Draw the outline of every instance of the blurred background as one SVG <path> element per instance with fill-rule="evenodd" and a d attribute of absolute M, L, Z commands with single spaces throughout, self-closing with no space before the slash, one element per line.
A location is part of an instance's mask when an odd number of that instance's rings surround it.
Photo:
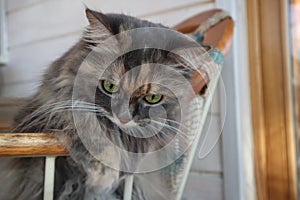
<path fill-rule="evenodd" d="M 231 52 L 226 56 L 221 78 L 213 100 L 207 120 L 189 176 L 182 199 L 225 200 L 258 199 L 297 199 L 297 168 L 298 156 L 297 149 L 299 137 L 299 93 L 299 30 L 300 25 L 299 10 L 300 0 L 268 0 L 154 0 L 150 1 L 132 0 L 123 1 L 113 0 L 0 0 L 0 64 L 0 129 L 3 133 L 8 130 L 13 116 L 22 99 L 32 95 L 36 91 L 44 71 L 50 64 L 72 46 L 80 38 L 82 30 L 87 24 L 85 16 L 85 5 L 94 10 L 106 13 L 122 13 L 164 24 L 171 27 L 193 15 L 214 8 L 222 8 L 229 12 L 235 22 L 235 33 Z M 208 140 L 204 140 L 204 135 L 209 135 Z"/>

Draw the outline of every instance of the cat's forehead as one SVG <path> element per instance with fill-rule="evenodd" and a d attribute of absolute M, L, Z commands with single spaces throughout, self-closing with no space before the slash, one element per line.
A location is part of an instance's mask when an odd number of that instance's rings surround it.
<path fill-rule="evenodd" d="M 151 77 L 155 77 L 155 74 L 159 72 L 153 70 L 153 65 L 167 65 L 173 62 L 172 59 L 167 56 L 167 52 L 161 50 L 153 49 L 138 49 L 140 50 L 135 50 L 127 53 L 118 58 L 115 62 L 106 69 L 106 76 L 110 76 L 110 79 L 112 79 L 116 82 L 119 82 L 122 78 L 127 85 L 133 82 L 150 79 Z"/>
<path fill-rule="evenodd" d="M 148 49 L 142 49 L 137 51 L 131 52 L 124 56 L 120 57 L 108 67 L 105 70 L 105 72 L 101 78 L 103 80 L 108 80 L 117 85 L 126 93 L 131 94 L 137 93 L 141 95 L 149 93 L 164 93 L 162 92 L 170 93 L 165 89 L 168 88 L 179 89 L 181 84 L 182 86 L 186 80 L 183 80 L 182 72 L 178 68 L 181 64 L 175 59 L 169 56 L 168 52 L 158 50 Z M 181 77 L 181 80 L 178 78 Z"/>
<path fill-rule="evenodd" d="M 144 85 L 151 84 L 154 80 L 155 82 L 154 77 L 156 77 L 156 73 L 154 69 L 152 69 L 155 64 L 149 63 L 144 63 L 138 66 L 134 66 L 130 68 L 126 68 L 123 64 L 119 63 L 119 65 L 116 64 L 110 67 L 110 68 L 107 72 L 107 77 L 112 81 L 117 84 L 122 86 L 124 90 L 125 89 L 131 89 L 137 88 Z"/>
<path fill-rule="evenodd" d="M 156 73 L 152 70 L 151 69 L 151 64 L 147 63 L 142 64 L 142 65 L 134 67 L 129 70 L 127 70 L 125 74 L 123 74 L 121 81 L 120 79 L 120 84 L 124 90 L 127 90 L 127 92 L 131 92 L 138 89 L 139 88 L 145 88 L 141 91 L 145 91 L 149 90 L 147 86 L 151 85 L 151 83 L 155 80 L 152 80 L 153 74 L 154 73 Z"/>

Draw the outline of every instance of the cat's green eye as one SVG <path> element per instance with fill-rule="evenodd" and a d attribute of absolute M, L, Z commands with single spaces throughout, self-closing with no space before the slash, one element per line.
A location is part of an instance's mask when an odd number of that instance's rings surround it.
<path fill-rule="evenodd" d="M 155 104 L 161 101 L 161 100 L 163 96 L 159 94 L 148 94 L 150 95 L 146 95 L 144 99 L 145 99 L 145 101 L 151 104 Z"/>
<path fill-rule="evenodd" d="M 116 93 L 119 89 L 120 88 L 116 85 L 106 80 L 105 79 L 102 83 L 103 87 L 104 90 L 109 93 Z"/>

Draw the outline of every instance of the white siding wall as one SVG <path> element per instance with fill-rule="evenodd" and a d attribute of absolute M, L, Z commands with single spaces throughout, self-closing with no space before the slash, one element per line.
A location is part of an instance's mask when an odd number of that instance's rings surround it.
<path fill-rule="evenodd" d="M 154 0 L 150 1 L 130 0 L 125 1 L 115 0 L 48 0 L 8 0 L 7 6 L 9 57 L 9 63 L 5 66 L 0 68 L 0 97 L 25 97 L 31 95 L 36 89 L 41 78 L 41 75 L 47 66 L 75 43 L 80 36 L 82 28 L 87 25 L 84 12 L 84 6 L 83 1 L 89 8 L 105 12 L 120 12 L 162 23 L 171 26 L 199 12 L 213 8 L 214 4 L 214 0 Z M 195 199 L 216 200 L 223 199 L 223 171 L 221 153 L 221 141 L 219 141 L 212 150 L 205 158 L 201 159 L 196 155 L 186 187 L 184 195 L 184 199 Z M 219 92 L 218 90 L 208 117 L 205 130 L 203 134 L 206 133 L 216 138 L 219 136 L 221 128 L 220 119 L 220 111 Z M 215 140 L 203 144 L 203 137 L 199 144 L 200 156 L 207 153 Z"/>

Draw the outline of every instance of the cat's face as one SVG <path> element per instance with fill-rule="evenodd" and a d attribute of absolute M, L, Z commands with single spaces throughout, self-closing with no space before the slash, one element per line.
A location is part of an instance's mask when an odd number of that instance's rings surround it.
<path fill-rule="evenodd" d="M 118 16 L 106 16 L 88 12 L 87 14 L 90 22 L 90 30 L 86 33 L 86 37 L 91 44 L 92 51 L 81 68 L 83 69 L 83 77 L 80 86 L 86 84 L 89 89 L 78 89 L 83 97 L 85 92 L 94 93 L 89 95 L 95 103 L 103 112 L 100 121 L 104 117 L 123 131 L 132 136 L 144 138 L 153 137 L 159 132 L 167 136 L 169 132 L 175 132 L 174 129 L 164 129 L 164 124 L 173 127 L 178 127 L 183 116 L 186 111 L 193 92 L 191 84 L 193 70 L 184 65 L 182 61 L 173 51 L 176 47 L 180 48 L 184 45 L 191 43 L 188 39 L 177 34 L 166 32 L 167 29 L 159 25 L 156 25 L 159 29 L 151 29 L 147 26 L 156 26 L 147 22 L 123 16 L 127 19 L 123 19 Z M 136 32 L 129 31 L 137 26 Z M 107 62 L 106 58 L 115 57 Z M 144 25 L 146 29 L 141 29 Z M 152 47 L 158 44 L 158 47 Z M 137 43 L 141 43 L 140 47 Z"/>
<path fill-rule="evenodd" d="M 178 66 L 175 61 L 170 58 L 166 52 L 154 53 L 160 50 L 148 49 L 148 55 L 156 54 L 155 58 L 146 58 L 146 52 L 142 58 L 139 58 L 135 55 L 139 52 L 131 52 L 123 56 L 114 64 L 108 67 L 98 80 L 98 85 L 96 90 L 95 99 L 96 104 L 106 110 L 105 114 L 108 119 L 124 131 L 133 136 L 147 138 L 153 136 L 162 129 L 161 124 L 165 123 L 173 126 L 177 126 L 176 122 L 180 121 L 183 107 L 182 102 L 187 106 L 189 92 L 187 84 L 189 85 L 188 76 L 183 76 L 180 71 L 172 66 Z M 136 66 L 129 59 L 134 59 L 135 64 L 141 64 Z M 155 60 L 160 62 L 151 63 Z M 133 64 L 129 67 L 128 63 Z M 172 132 L 170 129 L 166 132 Z"/>
<path fill-rule="evenodd" d="M 192 63 L 187 62 L 185 54 L 179 56 L 177 52 L 184 49 L 194 43 L 186 37 L 159 25 L 122 15 L 105 15 L 88 11 L 87 16 L 91 25 L 84 36 L 87 47 L 92 50 L 81 65 L 76 77 L 77 83 L 73 89 L 73 100 L 75 91 L 75 100 L 81 100 L 94 104 L 98 109 L 97 119 L 108 135 L 121 138 L 123 144 L 131 148 L 133 143 L 137 143 L 142 140 L 151 144 L 156 149 L 169 143 L 179 132 L 180 138 L 187 138 L 184 134 L 188 131 L 183 123 L 188 115 L 190 101 L 195 94 L 191 84 L 196 66 L 188 66 Z M 193 58 L 197 57 L 196 51 L 187 54 Z M 138 148 L 148 146 L 141 143 Z M 82 130 L 83 138 L 86 132 Z M 139 151 L 134 148 L 134 152 Z"/>

